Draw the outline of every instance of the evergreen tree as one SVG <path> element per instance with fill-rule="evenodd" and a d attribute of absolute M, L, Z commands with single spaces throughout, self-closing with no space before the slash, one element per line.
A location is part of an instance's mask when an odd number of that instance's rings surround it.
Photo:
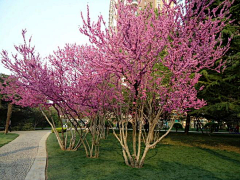
<path fill-rule="evenodd" d="M 240 118 L 240 15 L 240 0 L 236 0 L 233 4 L 230 10 L 232 15 L 230 20 L 234 20 L 232 23 L 227 25 L 222 32 L 224 43 L 227 43 L 228 38 L 232 37 L 230 48 L 223 58 L 226 63 L 226 68 L 223 73 L 218 73 L 214 71 L 208 70 L 202 70 L 202 76 L 198 84 L 197 89 L 203 85 L 205 86 L 204 90 L 198 92 L 198 97 L 207 100 L 208 105 L 198 110 L 193 111 L 189 114 L 199 116 L 203 116 L 210 120 L 215 120 L 219 122 L 224 121 L 229 125 L 239 122 Z M 223 0 L 217 0 L 213 5 L 213 7 L 219 5 Z"/>

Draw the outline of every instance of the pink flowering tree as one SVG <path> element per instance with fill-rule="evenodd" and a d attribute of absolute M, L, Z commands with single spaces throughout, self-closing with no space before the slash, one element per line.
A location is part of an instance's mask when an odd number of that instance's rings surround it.
<path fill-rule="evenodd" d="M 124 2 L 119 0 L 116 6 L 116 28 L 113 29 L 105 27 L 105 23 L 101 15 L 96 23 L 92 22 L 89 16 L 89 11 L 85 20 L 82 14 L 83 24 L 79 31 L 88 36 L 90 41 L 98 51 L 103 58 L 94 60 L 94 64 L 98 67 L 100 71 L 108 72 L 111 77 L 111 85 L 115 92 L 115 96 L 108 97 L 109 103 L 112 103 L 113 111 L 119 121 L 120 127 L 120 133 L 113 132 L 122 147 L 123 156 L 126 164 L 130 166 L 139 168 L 143 166 L 146 155 L 150 148 L 154 148 L 170 131 L 173 125 L 173 121 L 167 132 L 161 136 L 154 137 L 155 132 L 154 130 L 159 120 L 163 113 L 175 111 L 180 114 L 185 112 L 189 108 L 199 108 L 205 105 L 206 102 L 197 98 L 197 93 L 195 86 L 200 77 L 200 70 L 205 68 L 209 69 L 211 68 L 219 72 L 224 64 L 220 61 L 217 62 L 228 49 L 229 45 L 222 47 L 221 31 L 228 20 L 228 10 L 231 4 L 228 0 L 211 11 L 209 7 L 213 1 L 200 1 L 196 0 L 190 1 L 186 0 L 184 4 L 177 4 L 172 1 L 165 3 L 161 9 L 154 10 L 149 5 L 141 10 L 129 1 Z M 129 148 L 127 125 L 130 121 L 132 124 L 132 149 Z M 143 124 L 149 122 L 149 131 L 143 130 Z"/>
<path fill-rule="evenodd" d="M 47 120 L 52 127 L 58 140 L 58 142 L 62 150 L 65 150 L 64 139 L 61 139 L 57 131 L 55 126 L 54 121 L 45 114 L 43 110 L 44 108 L 48 108 L 54 105 L 52 100 L 56 98 L 52 92 L 59 90 L 53 86 L 54 84 L 49 73 L 46 64 L 44 67 L 44 63 L 39 54 L 36 55 L 35 48 L 31 46 L 31 37 L 27 43 L 25 36 L 26 31 L 22 31 L 24 42 L 21 46 L 15 46 L 17 53 L 10 58 L 7 51 L 2 51 L 2 61 L 6 68 L 12 71 L 14 75 L 9 77 L 4 81 L 9 85 L 1 88 L 1 92 L 6 94 L 5 99 L 10 100 L 15 104 L 23 106 L 36 107 L 40 107 Z"/>
<path fill-rule="evenodd" d="M 10 58 L 6 50 L 2 52 L 2 61 L 6 68 L 12 71 L 13 75 L 5 81 L 10 85 L 2 88 L 1 86 L 0 90 L 8 95 L 5 98 L 10 100 L 14 103 L 23 106 L 40 107 L 44 116 L 51 126 L 57 138 L 59 145 L 62 150 L 75 150 L 83 145 L 86 151 L 86 157 L 98 157 L 99 153 L 99 142 L 103 132 L 105 112 L 103 107 L 107 106 L 104 100 L 107 91 L 104 84 L 106 78 L 104 73 L 98 73 L 95 69 L 91 67 L 91 61 L 98 56 L 97 55 L 96 51 L 93 47 L 89 46 L 66 45 L 63 49 L 59 49 L 49 56 L 47 62 L 44 62 L 36 53 L 34 47 L 30 46 L 31 39 L 27 43 L 25 36 L 26 31 L 23 31 L 24 44 L 19 46 L 14 46 L 18 53 Z M 63 127 L 62 118 L 68 119 L 71 124 L 70 130 L 70 140 L 68 137 L 69 132 L 64 134 L 63 129 L 61 135 L 57 132 L 54 122 L 43 110 L 44 108 L 48 108 L 53 107 L 58 113 L 59 120 L 62 127 Z M 90 126 L 86 131 L 82 129 L 84 126 L 84 122 L 78 121 L 87 116 L 90 121 Z M 92 137 L 91 144 L 87 141 L 86 137 L 89 131 Z"/>
<path fill-rule="evenodd" d="M 99 155 L 99 145 L 100 139 L 104 137 L 105 131 L 105 120 L 108 113 L 105 109 L 109 104 L 106 103 L 106 96 L 109 96 L 108 92 L 106 80 L 108 75 L 103 72 L 97 70 L 95 66 L 92 65 L 96 58 L 100 60 L 101 56 L 98 55 L 96 48 L 90 46 L 86 46 L 66 45 L 64 49 L 60 49 L 55 52 L 53 56 L 49 56 L 49 61 L 52 65 L 54 71 L 57 78 L 55 81 L 59 84 L 63 81 L 62 87 L 64 86 L 66 90 L 66 94 L 59 95 L 64 99 L 64 106 L 62 109 L 64 115 L 69 114 L 68 119 L 72 119 L 79 125 L 76 118 L 81 119 L 87 117 L 88 120 L 87 131 L 80 131 L 84 138 L 84 145 L 87 157 L 97 158 Z M 86 137 L 89 132 L 91 136 L 91 144 L 87 141 Z M 79 126 L 80 130 L 82 128 Z"/>

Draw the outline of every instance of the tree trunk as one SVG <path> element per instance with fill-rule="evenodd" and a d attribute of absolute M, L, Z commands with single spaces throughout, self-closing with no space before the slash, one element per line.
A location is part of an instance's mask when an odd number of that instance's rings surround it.
<path fill-rule="evenodd" d="M 12 111 L 12 106 L 13 106 L 10 102 L 8 105 L 7 117 L 6 122 L 5 134 L 7 134 L 8 133 L 9 125 L 11 117 Z"/>
<path fill-rule="evenodd" d="M 56 129 L 54 122 L 52 123 L 49 119 L 45 113 L 40 106 L 40 109 L 42 113 L 51 127 L 52 127 L 52 129 L 57 139 L 59 145 L 61 149 L 62 150 L 66 150 L 66 149 L 63 142 L 64 140 L 61 139 Z"/>
<path fill-rule="evenodd" d="M 133 144 L 133 154 L 134 158 L 135 158 L 137 154 L 136 147 L 137 144 L 135 143 L 137 142 L 136 139 L 137 134 L 136 133 L 136 121 L 132 123 L 132 127 L 133 131 L 132 130 Z"/>
<path fill-rule="evenodd" d="M 142 157 L 137 168 L 142 168 L 143 165 L 148 151 L 149 151 L 149 146 L 147 145 L 144 150 L 143 156 Z"/>
<path fill-rule="evenodd" d="M 147 131 L 149 139 L 149 142 L 153 142 L 154 140 L 154 133 L 155 125 L 157 125 L 153 122 L 148 122 L 149 124 L 147 126 Z"/>
<path fill-rule="evenodd" d="M 0 110 L 2 108 L 2 104 L 1 95 L 0 98 Z"/>
<path fill-rule="evenodd" d="M 186 124 L 185 129 L 185 133 L 187 136 L 189 132 L 190 122 L 190 116 L 191 115 L 187 114 Z"/>

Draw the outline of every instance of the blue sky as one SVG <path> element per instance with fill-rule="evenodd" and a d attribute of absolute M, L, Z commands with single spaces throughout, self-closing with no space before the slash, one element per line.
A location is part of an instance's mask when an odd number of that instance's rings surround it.
<path fill-rule="evenodd" d="M 85 17 L 86 15 L 87 4 L 89 4 L 90 10 L 90 16 L 92 20 L 97 20 L 98 15 L 102 14 L 105 20 L 108 21 L 109 4 L 111 0 L 0 0 L 0 52 L 3 49 L 9 52 L 15 52 L 13 45 L 18 45 L 22 43 L 21 30 L 26 28 L 28 32 L 27 37 L 32 36 L 32 44 L 36 45 L 36 50 L 44 57 L 51 53 L 52 51 L 57 49 L 57 46 L 63 47 L 65 43 L 71 43 L 84 44 L 88 42 L 88 38 L 80 34 L 78 28 L 81 23 L 80 11 L 82 11 Z M 0 62 L 0 73 L 10 74 L 10 72 L 4 68 Z"/>

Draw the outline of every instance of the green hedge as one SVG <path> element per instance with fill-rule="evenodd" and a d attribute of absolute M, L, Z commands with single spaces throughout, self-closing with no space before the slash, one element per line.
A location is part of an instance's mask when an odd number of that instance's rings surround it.
<path fill-rule="evenodd" d="M 17 126 L 13 126 L 12 129 L 14 131 L 27 131 L 34 130 L 33 123 L 19 123 L 19 125 Z"/>
<path fill-rule="evenodd" d="M 56 128 L 57 132 L 60 133 L 62 132 L 62 128 Z M 66 129 L 68 128 L 63 128 L 63 131 L 66 132 Z M 53 129 L 52 128 L 52 133 L 54 133 Z"/>

